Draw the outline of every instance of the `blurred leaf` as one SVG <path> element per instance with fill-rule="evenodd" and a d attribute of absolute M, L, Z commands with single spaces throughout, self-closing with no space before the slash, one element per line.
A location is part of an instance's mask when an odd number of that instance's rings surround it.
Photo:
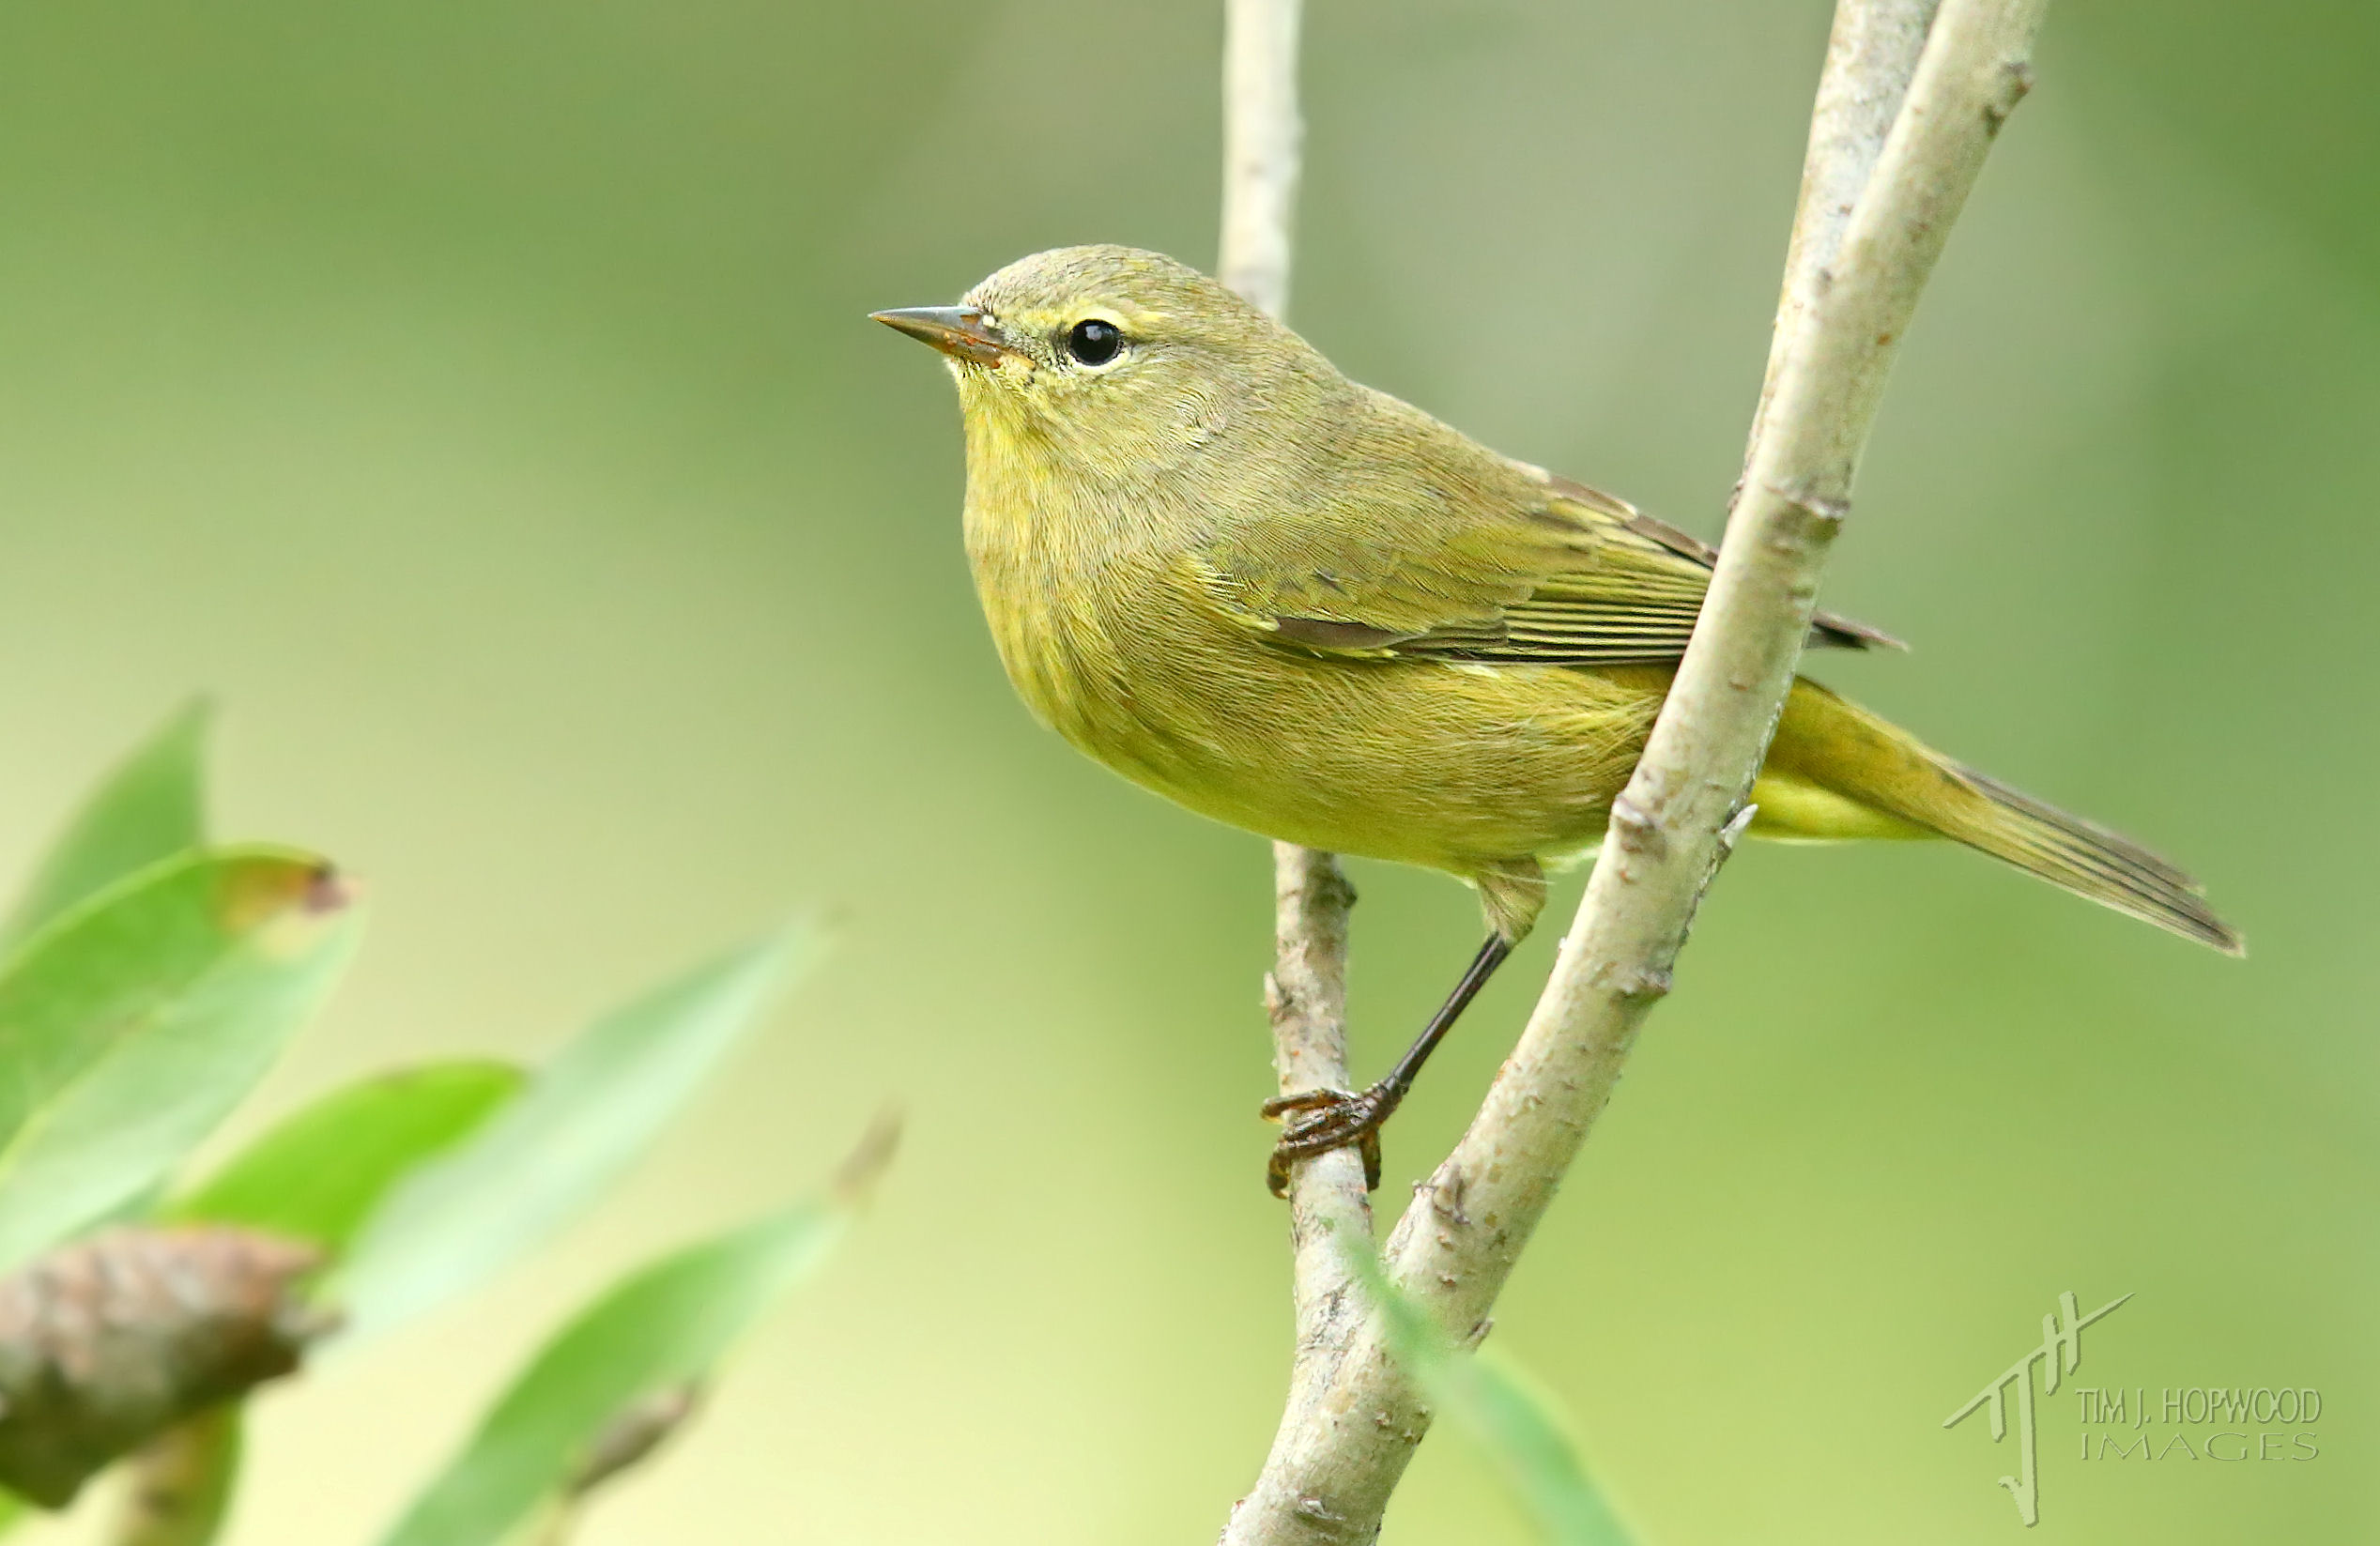
<path fill-rule="evenodd" d="M 565 1514 L 586 1491 L 646 1452 L 679 1421 L 729 1344 L 775 1298 L 815 1270 L 844 1232 L 856 1202 L 889 1155 L 889 1138 L 880 1126 L 826 1193 L 771 1217 L 664 1258 L 622 1280 L 556 1335 L 499 1401 L 461 1452 L 383 1538 L 381 1546 L 487 1546 L 539 1511 Z"/>
<path fill-rule="evenodd" d="M 1632 1538 L 1588 1475 L 1554 1398 L 1520 1370 L 1491 1353 L 1458 1351 L 1428 1315 L 1393 1286 L 1369 1248 L 1350 1248 L 1349 1258 L 1374 1295 L 1390 1350 L 1426 1392 L 1440 1416 L 1449 1419 L 1484 1453 L 1524 1509 L 1555 1546 L 1630 1546 Z"/>
<path fill-rule="evenodd" d="M 12 1492 L 0 1489 L 0 1537 L 11 1532 L 29 1516 L 29 1506 Z"/>
<path fill-rule="evenodd" d="M 642 1394 L 612 1413 L 598 1431 L 577 1450 L 574 1463 L 560 1484 L 560 1500 L 567 1508 L 584 1500 L 615 1477 L 642 1463 L 689 1422 L 703 1394 L 700 1382 L 689 1379 Z"/>
<path fill-rule="evenodd" d="M 384 1074 L 337 1089 L 290 1115 L 195 1189 L 162 1210 L 166 1219 L 232 1223 L 316 1244 L 336 1258 L 389 1192 L 420 1164 L 448 1150 L 475 1131 L 521 1089 L 526 1076 L 514 1065 L 487 1060 L 456 1060 Z"/>
<path fill-rule="evenodd" d="M 284 849 L 240 848 L 181 854 L 109 888 L 36 931 L 0 975 L 0 1270 L 96 1221 L 155 1185 L 239 1102 L 324 995 L 352 950 L 361 920 L 321 860 Z"/>
<path fill-rule="evenodd" d="M 646 1148 L 755 1019 L 775 987 L 815 955 L 818 936 L 803 927 L 742 950 L 668 985 L 602 1019 L 559 1051 L 512 1103 L 465 1144 L 404 1181 L 370 1220 L 330 1289 L 357 1335 L 387 1330 L 478 1284 L 552 1234 L 593 1202 Z"/>
<path fill-rule="evenodd" d="M 1492 1352 L 1483 1351 L 1450 1361 L 1429 1384 L 1441 1406 L 1487 1452 L 1520 1502 L 1538 1522 L 1547 1539 L 1564 1546 L 1627 1546 L 1632 1538 L 1586 1471 L 1578 1447 L 1559 1416 L 1555 1398 L 1523 1370 Z"/>
<path fill-rule="evenodd" d="M 69 907 L 131 873 L 204 842 L 204 744 L 210 709 L 201 700 L 187 706 L 119 764 L 88 797 L 46 855 L 0 934 L 0 947 L 20 940 Z"/>

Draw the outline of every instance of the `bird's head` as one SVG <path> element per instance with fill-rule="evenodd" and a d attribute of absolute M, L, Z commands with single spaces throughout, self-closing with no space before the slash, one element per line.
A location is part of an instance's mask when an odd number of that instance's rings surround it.
<path fill-rule="evenodd" d="M 958 381 L 971 436 L 1031 436 L 1085 469 L 1162 468 L 1227 441 L 1270 406 L 1306 397 L 1336 375 L 1307 344 L 1219 283 L 1162 254 L 1104 244 L 1057 249 L 1024 257 L 978 283 L 956 306 L 879 312 L 873 317 L 942 351 Z"/>

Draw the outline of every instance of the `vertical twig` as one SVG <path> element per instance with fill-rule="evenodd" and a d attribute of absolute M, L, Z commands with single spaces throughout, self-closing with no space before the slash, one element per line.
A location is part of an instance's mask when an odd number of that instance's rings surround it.
<path fill-rule="evenodd" d="M 1744 818 L 1743 803 L 1798 664 L 1825 557 L 1846 513 L 1854 473 L 1897 343 L 1999 127 L 2029 84 L 2029 52 L 2046 0 L 1942 0 L 1919 52 L 1909 47 L 1925 9 L 1903 0 L 1841 0 L 1817 108 L 1771 371 L 1739 499 L 1694 636 L 1642 759 L 1616 804 L 1585 898 L 1528 1026 L 1466 1135 L 1399 1221 L 1385 1252 L 1392 1281 L 1458 1339 L 1474 1338 L 1614 1084 L 1645 1015 L 1663 995 L 1698 900 Z M 1236 1511 L 1223 1539 L 1235 1546 L 1370 1542 L 1428 1416 L 1370 1317 L 1343 1315 L 1329 1324 L 1337 1341 L 1300 1359 L 1323 1383 L 1301 1382 L 1256 1488 Z"/>
<path fill-rule="evenodd" d="M 1275 318 L 1286 317 L 1294 207 L 1299 178 L 1302 129 L 1296 93 L 1300 0 L 1227 0 L 1224 54 L 1223 190 L 1219 278 Z"/>

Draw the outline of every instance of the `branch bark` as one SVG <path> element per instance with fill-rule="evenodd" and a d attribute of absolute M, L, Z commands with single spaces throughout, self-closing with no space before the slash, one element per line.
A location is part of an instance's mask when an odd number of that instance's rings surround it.
<path fill-rule="evenodd" d="M 1841 0 L 1820 90 L 1772 355 L 1740 495 L 1696 631 L 1643 757 L 1615 807 L 1584 900 L 1528 1025 L 1468 1130 L 1400 1220 L 1384 1252 L 1390 1280 L 1460 1342 L 1484 1335 L 1493 1304 L 1614 1085 L 1645 1017 L 1664 994 L 1700 896 L 1749 814 L 1743 804 L 1795 672 L 1826 556 L 1847 513 L 1854 475 L 1898 341 L 2000 126 L 2030 84 L 2030 49 L 2047 0 Z M 1377 1319 L 1358 1309 L 1322 1320 L 1322 1346 L 1299 1345 L 1299 1378 L 1264 1472 L 1223 1534 L 1226 1546 L 1313 1546 L 1369 1542 L 1429 1417 L 1409 1380 L 1389 1356 Z"/>
<path fill-rule="evenodd" d="M 1224 54 L 1223 193 L 1219 279 L 1277 319 L 1286 316 L 1294 205 L 1300 173 L 1302 125 L 1297 105 L 1297 69 L 1301 0 L 1227 0 Z"/>
<path fill-rule="evenodd" d="M 1838 6 L 1816 100 L 1768 362 L 1746 449 L 1747 463 L 1759 439 L 1789 347 L 1814 309 L 1855 207 L 1912 80 L 1941 0 L 1875 0 Z"/>

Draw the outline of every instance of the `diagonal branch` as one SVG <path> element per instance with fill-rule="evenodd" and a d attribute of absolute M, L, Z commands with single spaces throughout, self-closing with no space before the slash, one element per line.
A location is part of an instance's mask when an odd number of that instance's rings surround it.
<path fill-rule="evenodd" d="M 1396 1226 L 1385 1253 L 1392 1280 L 1457 1339 L 1474 1339 L 1613 1086 L 1647 1012 L 1662 997 L 1701 895 L 1748 814 L 1743 805 L 1796 669 L 1824 560 L 1847 512 L 1854 473 L 1899 339 L 2000 126 L 2028 86 L 2030 48 L 2047 0 L 1942 0 L 1927 28 L 1925 6 L 1906 0 L 1841 0 L 1819 97 L 1770 374 L 1740 496 L 1697 629 L 1644 755 L 1614 810 L 1585 898 L 1530 1022 L 1470 1127 Z M 1227 1546 L 1369 1542 L 1429 1416 L 1370 1316 L 1341 1316 L 1327 1348 L 1301 1347 L 1301 1377 L 1264 1472 L 1224 1532 Z"/>

